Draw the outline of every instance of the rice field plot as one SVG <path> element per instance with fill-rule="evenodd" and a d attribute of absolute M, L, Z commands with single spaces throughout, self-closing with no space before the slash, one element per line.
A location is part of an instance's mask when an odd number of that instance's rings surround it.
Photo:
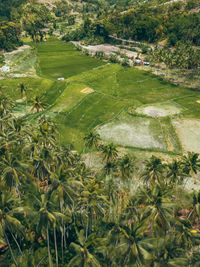
<path fill-rule="evenodd" d="M 181 118 L 183 119 L 177 119 L 173 120 L 173 124 L 181 143 L 184 150 L 187 151 L 193 152 L 200 153 L 200 120 L 192 119 L 187 119 Z"/>
<path fill-rule="evenodd" d="M 186 117 L 191 118 L 195 118 L 200 119 L 200 93 L 199 91 L 195 91 L 195 95 L 193 96 L 184 97 L 176 99 L 174 99 L 174 101 L 185 108 L 185 109 L 182 113 L 183 116 Z"/>
<path fill-rule="evenodd" d="M 39 64 L 39 74 L 48 78 L 55 79 L 62 77 L 66 78 L 94 68 L 105 64 L 104 62 L 94 58 L 87 56 L 76 50 L 74 46 L 70 43 L 63 42 L 59 40 L 51 37 L 48 41 L 33 45 L 36 47 Z"/>
<path fill-rule="evenodd" d="M 141 104 L 155 103 L 161 101 L 168 101 L 175 98 L 180 97 L 194 95 L 197 93 L 189 89 L 174 85 L 159 78 L 149 73 L 139 70 L 135 68 L 125 68 L 117 64 L 108 64 L 106 65 L 72 77 L 67 80 L 70 82 L 81 82 L 86 84 L 90 87 L 97 91 L 123 99 L 131 99 Z"/>
<path fill-rule="evenodd" d="M 161 117 L 172 116 L 180 114 L 183 110 L 184 112 L 184 107 L 174 102 L 170 101 L 167 102 L 155 103 L 151 105 L 145 105 L 138 107 L 135 111 L 136 113 L 146 115 L 152 117 Z"/>
<path fill-rule="evenodd" d="M 169 128 L 167 135 L 171 142 L 171 146 L 170 148 L 166 138 L 166 134 L 163 128 L 164 124 L 161 125 L 160 121 L 153 118 L 149 118 L 136 116 L 132 116 L 127 114 L 122 114 L 122 116 L 97 128 L 97 131 L 100 135 L 102 139 L 106 144 L 111 142 L 117 145 L 127 147 L 147 149 L 151 149 L 163 151 L 173 151 L 174 149 L 176 140 L 173 139 L 173 131 L 171 132 Z"/>
<path fill-rule="evenodd" d="M 13 78 L 18 77 L 36 77 L 36 67 L 35 69 L 37 58 L 33 48 L 27 45 L 25 45 L 13 51 L 8 53 L 5 53 L 4 58 L 5 62 L 4 63 L 7 70 L 6 72 L 2 72 L 0 68 L 0 75 L 5 77 L 9 77 Z"/>
<path fill-rule="evenodd" d="M 90 94 L 86 97 L 73 108 L 68 112 L 57 115 L 57 119 L 60 123 L 60 129 L 61 137 L 64 142 L 69 141 L 69 136 L 73 135 L 72 142 L 79 149 L 83 147 L 83 141 L 82 137 L 90 130 L 96 127 L 97 125 L 102 124 L 109 120 L 113 119 L 118 114 L 126 107 L 127 103 L 126 101 L 121 101 L 99 93 L 95 92 Z M 77 134 L 78 132 L 78 136 L 74 136 Z"/>
<path fill-rule="evenodd" d="M 153 103 L 170 100 L 174 98 L 185 96 L 194 95 L 197 93 L 193 91 L 179 86 L 177 86 L 169 83 L 159 78 L 154 75 L 139 70 L 134 68 L 124 68 L 124 71 L 119 71 L 117 75 L 117 79 L 119 86 L 119 91 L 118 96 L 121 98 L 128 98 L 132 97 L 144 104 Z"/>
<path fill-rule="evenodd" d="M 46 93 L 46 91 L 51 90 L 54 83 L 53 81 L 47 79 L 33 78 L 8 78 L 10 79 L 6 79 L 0 80 L 0 86 L 2 87 L 2 91 L 9 95 L 12 100 L 16 100 L 21 99 L 20 84 L 22 83 L 24 84 L 27 91 L 26 93 L 27 99 L 27 101 L 31 100 L 34 96 L 39 95 Z"/>
<path fill-rule="evenodd" d="M 119 71 L 123 69 L 123 67 L 117 64 L 106 64 L 106 65 L 99 67 L 96 68 L 87 72 L 74 76 L 68 79 L 68 81 L 73 82 L 77 82 L 86 84 L 90 87 L 95 89 L 95 90 L 109 95 L 113 95 L 115 96 L 117 95 L 118 87 L 116 76 Z"/>
<path fill-rule="evenodd" d="M 180 141 L 176 133 L 174 126 L 170 117 L 163 117 L 165 118 L 161 118 L 157 121 L 159 121 L 162 129 L 162 133 L 165 141 L 167 145 L 167 151 L 178 153 L 182 152 L 182 146 Z"/>
<path fill-rule="evenodd" d="M 93 89 L 88 87 L 86 86 L 88 85 L 72 83 L 74 84 L 68 84 L 67 86 L 60 96 L 57 98 L 51 110 L 54 112 L 64 112 L 68 111 L 74 107 L 79 102 L 89 94 L 93 92 Z"/>

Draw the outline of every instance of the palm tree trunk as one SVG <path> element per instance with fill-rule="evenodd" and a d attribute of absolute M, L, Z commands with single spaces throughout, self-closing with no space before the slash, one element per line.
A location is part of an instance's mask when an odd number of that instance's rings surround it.
<path fill-rule="evenodd" d="M 18 242 L 17 241 L 10 229 L 8 225 L 7 224 L 8 229 L 12 236 L 18 248 L 21 255 L 23 254 Z"/>
<path fill-rule="evenodd" d="M 11 253 L 11 255 L 16 266 L 18 267 L 18 265 L 14 256 L 11 246 L 6 233 L 3 227 L 2 227 L 4 234 L 5 237 L 10 251 Z"/>
<path fill-rule="evenodd" d="M 45 255 L 39 262 L 36 267 L 39 267 L 42 262 L 46 257 Z"/>
<path fill-rule="evenodd" d="M 62 224 L 61 239 L 61 243 L 62 257 L 62 267 L 64 264 L 64 226 L 63 217 L 62 220 Z"/>
<path fill-rule="evenodd" d="M 52 267 L 51 258 L 50 250 L 49 241 L 49 231 L 48 230 L 49 222 L 47 222 L 47 230 L 46 228 L 47 236 L 47 240 L 48 252 L 49 262 L 49 266 Z"/>
<path fill-rule="evenodd" d="M 57 246 L 56 233 L 56 227 L 54 227 L 54 240 L 55 244 L 56 258 L 56 266 L 58 267 L 58 255 Z"/>
<path fill-rule="evenodd" d="M 93 209 L 89 208 L 89 213 L 88 226 L 88 235 L 90 235 L 92 231 L 92 210 Z"/>

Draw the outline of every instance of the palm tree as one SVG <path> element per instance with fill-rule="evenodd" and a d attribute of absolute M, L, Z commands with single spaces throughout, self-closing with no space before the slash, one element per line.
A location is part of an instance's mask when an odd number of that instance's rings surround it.
<path fill-rule="evenodd" d="M 137 194 L 137 199 L 138 203 L 142 203 L 144 206 L 141 210 L 143 221 L 143 223 L 147 223 L 146 224 L 151 226 L 151 233 L 157 234 L 156 233 L 157 229 L 163 229 L 165 232 L 169 230 L 171 226 L 173 219 L 173 209 L 176 205 L 172 202 L 173 192 L 171 188 L 167 186 L 162 186 L 156 185 L 153 187 L 145 189 L 141 189 L 138 195 Z"/>
<path fill-rule="evenodd" d="M 18 187 L 23 178 L 25 178 L 27 174 L 27 173 L 30 169 L 30 165 L 26 163 L 25 164 L 25 160 L 21 161 L 19 155 L 17 155 L 17 152 L 14 156 L 12 153 L 13 152 L 7 152 L 1 159 L 0 165 L 1 175 L 1 181 L 5 183 L 11 190 L 12 186 L 15 186 L 19 195 L 19 192 Z"/>
<path fill-rule="evenodd" d="M 79 201 L 77 204 L 81 212 L 86 215 L 87 226 L 85 227 L 86 237 L 91 234 L 91 233 L 93 229 L 95 219 L 99 217 L 103 217 L 107 206 L 108 205 L 107 198 L 104 194 L 104 192 L 100 187 L 99 189 L 99 185 L 95 179 L 92 179 L 85 187 L 80 196 Z"/>
<path fill-rule="evenodd" d="M 193 192 L 193 207 L 191 211 L 188 216 L 188 218 L 189 220 L 192 216 L 194 223 L 196 219 L 197 220 L 198 220 L 199 223 L 200 215 L 200 191 L 196 192 Z"/>
<path fill-rule="evenodd" d="M 89 147 L 87 148 L 92 149 L 94 147 L 96 147 L 97 149 L 100 140 L 100 136 L 99 134 L 92 131 L 90 131 L 84 138 L 85 143 L 86 147 Z"/>
<path fill-rule="evenodd" d="M 39 193 L 30 195 L 29 201 L 31 201 L 30 206 L 32 203 L 33 209 L 33 214 L 37 220 L 37 228 L 39 232 L 44 229 L 46 230 L 47 244 L 48 249 L 49 265 L 50 267 L 52 266 L 52 262 L 50 249 L 49 234 L 49 228 L 51 224 L 53 227 L 54 233 L 54 237 L 56 256 L 56 264 L 58 267 L 58 254 L 57 249 L 56 230 L 56 226 L 59 219 L 65 218 L 64 214 L 63 214 L 59 212 L 54 208 L 55 204 L 53 203 L 51 199 L 51 195 L 50 195 L 47 190 L 45 193 L 37 194 Z"/>
<path fill-rule="evenodd" d="M 96 257 L 92 252 L 90 249 L 91 245 L 96 243 L 99 245 L 101 241 L 99 240 L 101 239 L 96 239 L 94 234 L 89 235 L 87 239 L 84 234 L 84 230 L 79 231 L 81 232 L 76 231 L 77 237 L 77 242 L 72 242 L 70 245 L 70 247 L 74 249 L 76 254 L 70 261 L 67 266 L 72 267 L 70 266 L 91 267 L 101 267 L 101 265 Z"/>
<path fill-rule="evenodd" d="M 16 237 L 16 233 L 21 234 L 22 234 L 23 226 L 21 222 L 17 217 L 17 215 L 21 214 L 23 215 L 26 210 L 23 206 L 19 206 L 20 203 L 19 198 L 17 198 L 15 193 L 14 190 L 10 191 L 6 191 L 8 190 L 1 183 L 1 188 L 3 189 L 0 195 L 0 233 L 4 236 L 0 236 L 0 242 L 4 244 L 6 242 L 8 245 L 11 255 L 16 266 L 18 266 L 13 252 L 7 232 L 9 232 L 11 235 L 18 248 L 20 253 L 22 254 L 22 252 L 18 242 L 17 241 Z M 4 241 L 3 239 L 2 241 L 2 237 L 6 240 Z"/>
<path fill-rule="evenodd" d="M 111 161 L 107 162 L 106 163 L 103 169 L 104 169 L 106 175 L 108 175 L 113 174 L 114 176 L 114 174 L 117 170 L 117 166 L 115 162 L 109 162 Z"/>
<path fill-rule="evenodd" d="M 151 266 L 189 266 L 187 257 L 184 254 L 185 252 L 183 247 L 181 247 L 175 231 L 169 231 L 165 236 L 161 236 L 157 239 L 152 240 L 153 252 L 152 250 L 154 260 L 152 261 L 153 265 Z"/>
<path fill-rule="evenodd" d="M 102 151 L 104 160 L 107 162 L 110 162 L 117 158 L 118 154 L 116 147 L 111 143 L 112 144 L 104 145 L 103 145 L 100 147 Z"/>
<path fill-rule="evenodd" d="M 118 216 L 118 211 L 115 212 L 116 205 L 116 203 L 118 207 L 118 197 L 117 197 L 119 189 L 119 185 L 116 181 L 111 175 L 106 181 L 105 184 L 105 192 L 108 197 L 109 204 L 109 215 L 112 215 L 112 221 L 116 221 L 115 220 Z M 108 218 L 109 219 L 111 216 L 108 217 Z"/>
<path fill-rule="evenodd" d="M 37 113 L 44 110 L 45 108 L 46 106 L 47 108 L 47 104 L 43 102 L 42 98 L 38 96 L 37 96 L 33 99 L 31 107 L 31 111 L 37 110 L 36 111 Z"/>
<path fill-rule="evenodd" d="M 0 93 L 0 114 L 1 116 L 9 114 L 10 110 L 13 106 L 13 101 L 10 99 L 11 98 L 5 95 L 1 92 Z"/>
<path fill-rule="evenodd" d="M 183 156 L 181 163 L 182 169 L 185 174 L 190 175 L 188 174 L 192 175 L 193 179 L 194 179 L 194 183 L 196 183 L 196 176 L 197 172 L 200 168 L 200 165 L 199 154 L 193 152 L 189 152 L 187 155 Z"/>
<path fill-rule="evenodd" d="M 89 148 L 90 150 L 94 147 L 97 148 L 99 143 L 100 137 L 100 135 L 99 134 L 92 131 L 91 131 L 84 137 L 85 145 L 85 146 Z M 89 163 L 89 167 L 91 166 L 91 162 L 92 156 L 90 153 Z"/>
<path fill-rule="evenodd" d="M 152 258 L 152 254 L 150 253 L 151 243 L 152 243 L 151 239 L 145 238 L 147 239 L 141 238 L 144 234 L 145 228 L 136 221 L 132 222 L 134 223 L 131 223 L 127 226 L 122 224 L 114 226 L 110 233 L 111 237 L 113 234 L 115 238 L 110 239 L 117 240 L 118 238 L 118 244 L 112 249 L 115 249 L 115 257 L 117 257 L 120 263 L 120 266 L 136 266 L 141 267 L 148 263 Z"/>
<path fill-rule="evenodd" d="M 119 161 L 118 166 L 121 176 L 123 179 L 128 178 L 129 178 L 131 173 L 133 170 L 133 164 L 132 160 L 129 155 L 126 155 L 122 157 Z"/>
<path fill-rule="evenodd" d="M 142 177 L 145 183 L 149 183 L 151 184 L 156 183 L 160 184 L 162 182 L 161 179 L 161 175 L 163 171 L 164 166 L 162 164 L 161 159 L 158 158 L 154 156 L 153 155 L 149 161 L 146 161 L 146 166 L 144 172 L 142 173 Z"/>
<path fill-rule="evenodd" d="M 26 93 L 26 91 L 27 91 L 25 86 L 24 83 L 20 83 L 19 87 L 20 86 L 21 99 L 22 98 L 24 93 Z"/>
<path fill-rule="evenodd" d="M 78 196 L 78 189 L 83 188 L 83 184 L 75 179 L 71 177 L 67 178 L 66 173 L 62 168 L 62 166 L 61 166 L 54 172 L 50 175 L 51 186 L 50 190 L 52 191 L 51 195 L 52 199 L 59 199 L 60 212 L 65 215 L 65 221 L 64 218 L 61 218 L 61 225 L 62 229 L 61 234 L 62 260 L 63 263 L 63 247 L 65 232 L 65 227 L 64 223 L 71 222 L 72 220 L 72 214 L 71 210 L 74 204 L 74 198 Z"/>
<path fill-rule="evenodd" d="M 182 170 L 181 167 L 180 163 L 176 160 L 173 161 L 173 162 L 166 165 L 167 169 L 167 173 L 166 178 L 169 178 L 170 179 L 170 183 L 171 183 L 175 184 L 180 182 L 182 179 L 184 175 Z"/>

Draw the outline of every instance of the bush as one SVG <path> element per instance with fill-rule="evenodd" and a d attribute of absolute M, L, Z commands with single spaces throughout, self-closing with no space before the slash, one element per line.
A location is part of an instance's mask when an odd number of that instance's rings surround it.
<path fill-rule="evenodd" d="M 168 41 L 169 42 L 167 42 L 169 46 L 175 46 L 175 44 L 176 44 L 178 40 L 177 36 L 173 33 L 172 32 L 169 36 Z"/>

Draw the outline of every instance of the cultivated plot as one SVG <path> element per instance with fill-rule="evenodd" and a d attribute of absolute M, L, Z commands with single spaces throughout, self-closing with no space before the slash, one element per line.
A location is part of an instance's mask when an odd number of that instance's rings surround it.
<path fill-rule="evenodd" d="M 152 148 L 162 150 L 169 150 L 159 121 L 154 119 L 127 115 L 127 117 L 123 116 L 98 128 L 97 131 L 100 135 L 103 140 L 108 143 L 112 142 L 121 146 L 129 147 Z"/>
<path fill-rule="evenodd" d="M 174 102 L 165 102 L 161 103 L 157 103 L 150 105 L 146 105 L 138 107 L 135 111 L 137 112 L 135 113 L 146 115 L 152 117 L 163 117 L 176 115 L 181 113 L 184 109 L 184 108 Z"/>
<path fill-rule="evenodd" d="M 5 65 L 1 68 L 0 69 L 0 76 L 1 76 L 5 78 L 11 77 L 9 78 L 26 77 L 36 77 L 36 64 L 37 58 L 34 51 L 31 46 L 25 45 L 15 50 L 4 54 L 5 61 Z"/>
<path fill-rule="evenodd" d="M 72 83 L 74 84 L 68 84 L 64 91 L 62 93 L 56 100 L 51 110 L 55 112 L 64 112 L 68 111 L 78 104 L 81 100 L 89 94 L 93 92 L 93 89 L 88 87 L 87 86 L 87 85 L 82 84 L 78 84 Z"/>
<path fill-rule="evenodd" d="M 177 120 L 173 120 L 173 124 L 176 130 L 176 131 L 181 143 L 184 150 L 187 151 L 195 152 L 200 153 L 200 120 L 190 119 L 175 119 Z"/>
<path fill-rule="evenodd" d="M 76 50 L 72 44 L 60 41 L 52 38 L 46 42 L 40 43 L 35 45 L 39 61 L 40 73 L 43 76 L 54 79 L 61 78 L 61 77 L 66 78 L 89 70 L 94 68 L 105 64 L 103 61 L 83 55 L 82 53 Z"/>

